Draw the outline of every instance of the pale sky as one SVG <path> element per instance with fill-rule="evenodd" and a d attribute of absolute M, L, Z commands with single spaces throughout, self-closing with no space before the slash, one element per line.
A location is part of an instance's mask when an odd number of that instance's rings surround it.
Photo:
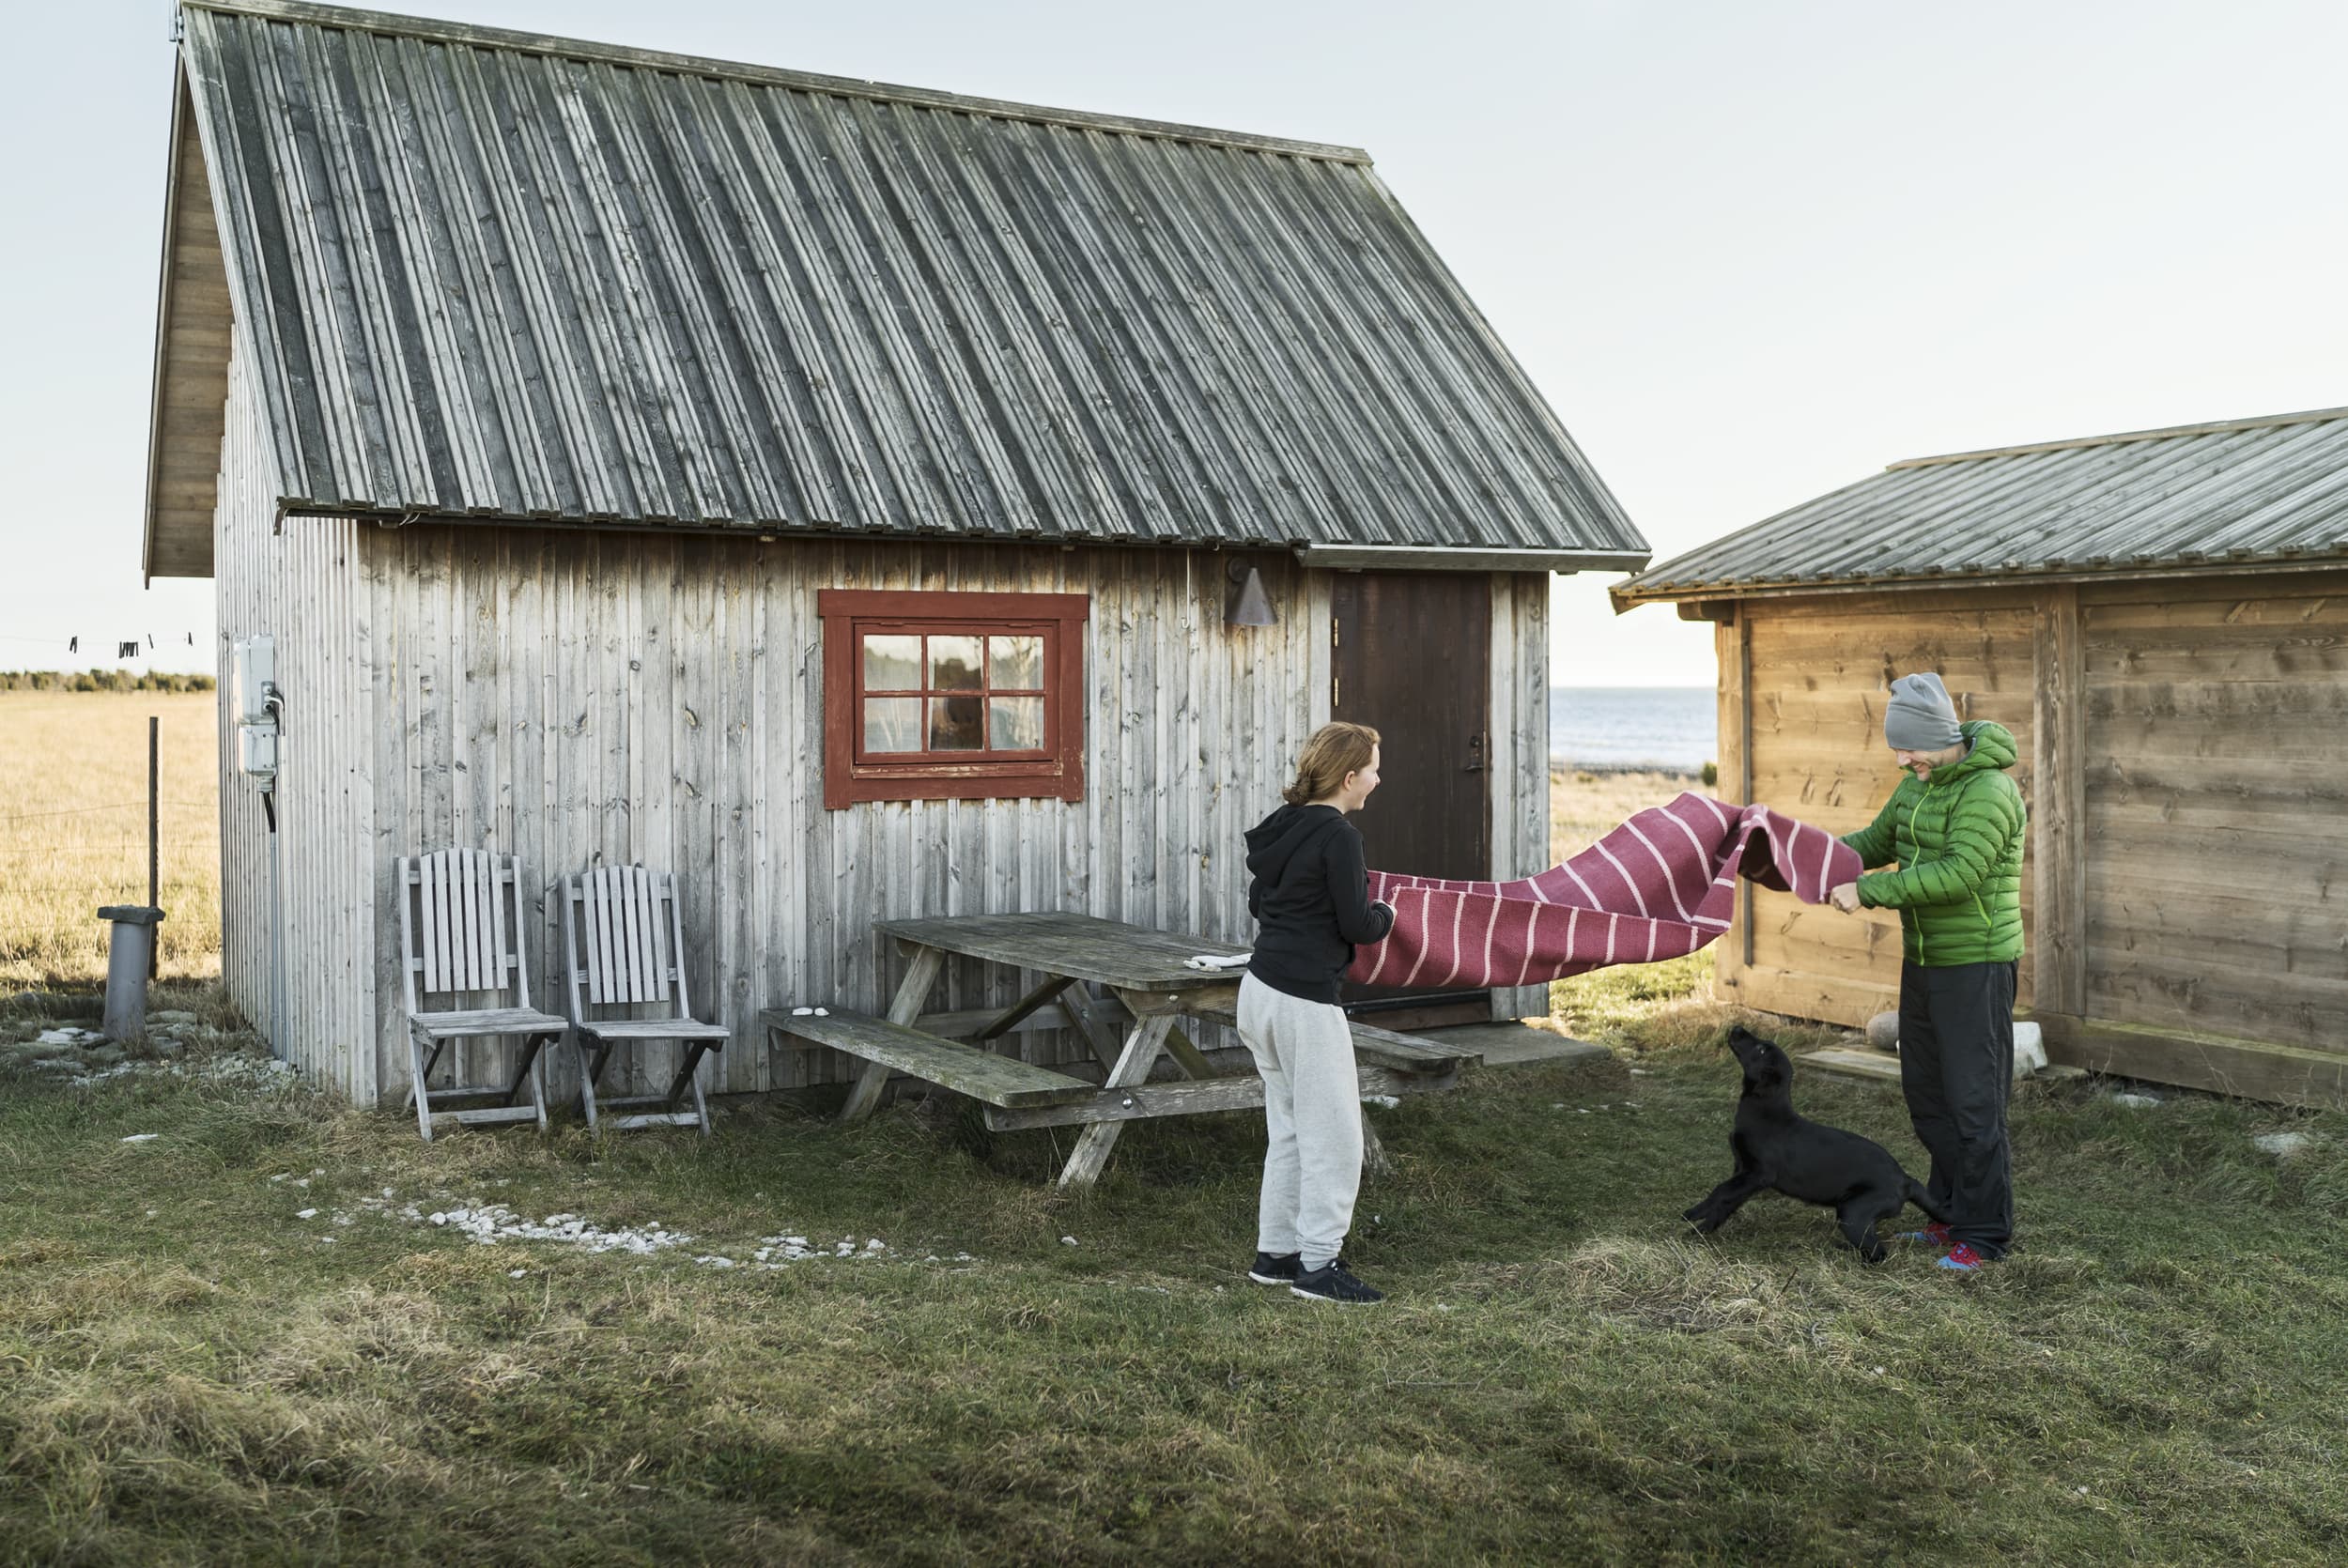
<path fill-rule="evenodd" d="M 995 97 L 1363 146 L 1663 559 L 1912 454 L 2348 404 L 2348 206 L 2338 165 L 2348 142 L 2348 7 L 2332 0 L 1909 5 L 1742 0 L 1282 4 L 924 3 L 801 6 L 748 0 L 410 0 L 456 19 Z M 0 669 L 113 664 L 89 653 L 150 632 L 162 646 L 134 668 L 212 669 L 209 583 L 139 584 L 139 545 L 171 63 L 168 4 L 130 0 L 20 5 L 9 28 L 20 69 L 0 103 L 1 296 L 9 310 L 0 422 L 8 487 L 0 520 Z M 1554 579 L 1556 684 L 1710 684 L 1710 637 L 1661 607 L 1613 617 L 1601 576 Z"/>

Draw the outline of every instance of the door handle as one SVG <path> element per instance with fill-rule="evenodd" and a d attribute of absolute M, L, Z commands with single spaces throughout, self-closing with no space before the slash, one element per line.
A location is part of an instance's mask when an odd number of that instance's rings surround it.
<path fill-rule="evenodd" d="M 1479 730 L 1471 737 L 1468 744 L 1469 759 L 1461 771 L 1470 773 L 1479 773 L 1486 770 L 1485 750 L 1487 736 L 1485 731 Z"/>

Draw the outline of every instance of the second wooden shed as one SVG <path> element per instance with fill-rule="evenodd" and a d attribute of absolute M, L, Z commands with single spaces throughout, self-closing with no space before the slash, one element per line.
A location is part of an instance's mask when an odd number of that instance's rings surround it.
<path fill-rule="evenodd" d="M 1661 601 L 1717 625 L 1722 789 L 1843 832 L 1866 822 L 1897 781 L 1880 732 L 1885 691 L 1895 674 L 1939 670 L 1965 716 L 1998 720 L 2016 733 L 2032 823 L 2023 890 L 2030 942 L 2019 992 L 2058 1059 L 2148 1079 L 2308 1104 L 2348 1102 L 2348 409 L 2331 409 L 1917 458 L 1647 570 L 1613 590 L 1617 609 Z M 1748 898 L 1716 970 L 1721 993 L 1786 1015 L 1854 1024 L 1894 1003 L 1901 957 L 1897 920 L 1881 911 L 1855 919 L 1765 892 Z"/>

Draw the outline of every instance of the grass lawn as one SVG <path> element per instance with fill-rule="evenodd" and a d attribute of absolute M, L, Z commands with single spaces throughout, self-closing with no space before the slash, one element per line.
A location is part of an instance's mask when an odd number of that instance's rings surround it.
<path fill-rule="evenodd" d="M 1735 1084 L 1710 1005 L 1592 981 L 1560 999 L 1623 1047 L 1611 1062 L 1485 1070 L 1464 1090 L 1374 1113 L 1397 1169 L 1366 1186 L 1352 1256 L 1394 1299 L 1377 1310 L 1320 1307 L 1246 1283 L 1260 1130 L 1243 1115 L 1131 1127 L 1101 1188 L 1070 1198 L 1045 1185 L 1065 1135 L 988 1135 L 950 1105 L 904 1102 L 849 1131 L 783 1103 L 727 1105 L 716 1137 L 457 1134 L 426 1147 L 398 1116 L 153 1074 L 70 1088 L 20 1045 L 38 1021 L 0 1013 L 0 1560 L 11 1562 L 496 1561 L 1047 1562 L 2331 1562 L 2348 1555 L 2348 1120 L 2172 1094 L 2155 1111 L 2117 1107 L 2092 1085 L 2023 1089 L 2015 1112 L 2026 1251 L 1978 1279 L 1949 1277 L 1913 1248 L 1869 1270 L 1833 1238 L 1827 1213 L 1764 1197 L 1707 1242 L 1676 1218 L 1722 1176 Z M 482 1206 L 690 1235 L 646 1255 L 545 1240 L 478 1244 L 429 1214 Z M 1918 1156 L 1893 1093 L 1812 1075 L 1798 1089 L 1807 1109 Z M 2279 1162 L 2250 1140 L 2286 1127 L 2317 1142 Z M 761 1268 L 795 1236 L 824 1254 Z M 196 1028 L 189 1055 L 239 1043 Z"/>

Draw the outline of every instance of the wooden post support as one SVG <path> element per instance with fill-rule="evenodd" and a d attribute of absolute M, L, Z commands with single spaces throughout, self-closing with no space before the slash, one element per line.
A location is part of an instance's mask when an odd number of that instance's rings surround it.
<path fill-rule="evenodd" d="M 148 830 L 149 841 L 149 907 L 159 907 L 159 818 L 158 796 L 159 768 L 159 715 L 149 715 Z M 156 930 L 156 939 L 149 946 L 149 980 L 159 977 L 160 930 Z"/>
<path fill-rule="evenodd" d="M 2029 851 L 2033 867 L 2032 929 L 2029 934 L 2035 1011 L 2074 1017 L 2085 1012 L 2087 956 L 2084 837 L 2086 802 L 2084 661 L 2078 587 L 2063 584 L 2047 589 L 2036 608 L 2033 638 L 2035 760 Z"/>
<path fill-rule="evenodd" d="M 1104 1087 L 1111 1089 L 1128 1087 L 1144 1083 L 1175 1020 L 1169 1012 L 1137 1018 Z M 1089 1186 L 1097 1180 L 1116 1143 L 1123 1124 L 1112 1120 L 1088 1125 L 1059 1179 L 1060 1186 Z"/>
<path fill-rule="evenodd" d="M 922 945 L 915 950 L 910 969 L 896 993 L 888 1014 L 888 1022 L 910 1027 L 919 1016 L 947 956 L 942 949 Z M 885 1061 L 870 1061 L 863 1067 L 840 1115 L 842 1123 L 855 1123 L 869 1115 L 875 1109 L 892 1070 Z"/>

